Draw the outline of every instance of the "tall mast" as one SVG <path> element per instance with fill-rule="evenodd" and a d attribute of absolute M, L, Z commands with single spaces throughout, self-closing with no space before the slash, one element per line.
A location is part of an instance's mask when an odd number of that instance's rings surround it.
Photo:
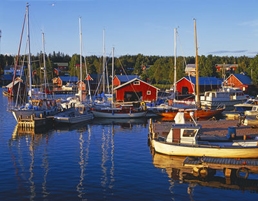
<path fill-rule="evenodd" d="M 28 2 L 26 7 L 27 21 L 27 36 L 28 52 L 28 74 L 29 78 L 28 76 L 29 80 L 29 98 L 33 97 L 32 96 L 32 86 L 31 69 L 32 71 L 31 66 L 31 56 L 30 41 L 30 35 L 29 20 L 29 5 Z"/>
<path fill-rule="evenodd" d="M 81 17 L 79 17 L 79 26 L 80 42 L 80 74 L 79 85 L 80 89 L 79 90 L 80 101 L 82 101 L 82 34 L 81 21 Z"/>
<path fill-rule="evenodd" d="M 112 106 L 114 101 L 113 98 L 114 90 L 113 92 L 114 85 L 113 85 L 114 71 L 114 46 L 112 49 L 112 90 L 111 95 L 112 93 L 112 100 L 111 98 L 112 104 Z"/>
<path fill-rule="evenodd" d="M 198 51 L 197 36 L 196 23 L 196 19 L 194 19 L 194 34 L 195 46 L 195 50 L 196 54 L 195 57 L 195 61 L 196 77 L 196 92 L 195 96 L 196 104 L 198 108 L 200 107 L 200 103 L 199 88 L 199 76 L 198 61 Z"/>
<path fill-rule="evenodd" d="M 174 97 L 175 99 L 176 91 L 176 85 L 177 75 L 176 71 L 177 69 L 176 65 L 177 51 L 177 28 L 175 28 L 174 31 Z"/>
<path fill-rule="evenodd" d="M 105 30 L 103 30 L 103 76 L 102 74 L 103 80 L 103 93 L 105 93 L 105 83 L 106 85 L 105 81 L 106 83 L 105 78 L 105 68 L 106 58 L 105 43 Z"/>
<path fill-rule="evenodd" d="M 45 52 L 45 42 L 44 33 L 42 33 L 42 39 L 43 53 L 43 63 L 44 77 L 44 88 L 45 92 L 44 95 L 45 93 L 45 98 L 47 98 L 46 90 L 47 88 L 47 78 L 46 67 Z"/>

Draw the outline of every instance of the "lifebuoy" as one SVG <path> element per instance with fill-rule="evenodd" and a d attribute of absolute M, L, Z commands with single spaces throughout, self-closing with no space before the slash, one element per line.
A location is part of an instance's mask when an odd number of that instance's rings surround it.
<path fill-rule="evenodd" d="M 247 179 L 249 175 L 249 170 L 247 168 L 243 167 L 239 168 L 236 172 L 236 176 L 239 178 L 242 178 Z"/>

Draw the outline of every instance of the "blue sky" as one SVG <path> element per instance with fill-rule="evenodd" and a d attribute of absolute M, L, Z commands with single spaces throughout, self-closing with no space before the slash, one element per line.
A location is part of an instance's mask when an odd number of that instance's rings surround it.
<path fill-rule="evenodd" d="M 115 49 L 115 56 L 144 54 L 143 55 L 174 56 L 174 30 L 176 27 L 178 31 L 177 50 L 177 55 L 184 56 L 195 56 L 194 37 L 194 23 L 193 18 L 196 18 L 198 42 L 198 49 L 199 55 L 236 56 L 247 56 L 254 57 L 258 52 L 258 0 L 217 0 L 52 0 L 33 0 L 29 1 L 19 0 L 0 0 L 0 29 L 2 32 L 0 44 L 0 54 L 17 54 L 26 6 L 27 1 L 30 5 L 30 23 L 31 51 L 34 55 L 42 50 L 41 33 L 44 32 L 45 36 L 45 50 L 47 54 L 55 52 L 60 52 L 71 56 L 76 53 L 80 54 L 79 25 L 79 17 L 81 17 L 83 44 L 83 56 L 95 55 L 100 56 L 103 54 L 103 30 L 105 30 L 105 43 L 106 55 L 110 56 L 113 46 Z M 21 49 L 21 53 L 25 53 L 25 47 Z"/>

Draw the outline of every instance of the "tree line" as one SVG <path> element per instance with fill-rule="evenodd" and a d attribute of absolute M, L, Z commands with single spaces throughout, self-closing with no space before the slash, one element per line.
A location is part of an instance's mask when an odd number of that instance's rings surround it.
<path fill-rule="evenodd" d="M 148 56 L 141 54 L 137 55 L 124 55 L 119 57 L 115 57 L 114 69 L 115 75 L 138 75 L 142 80 L 155 85 L 171 85 L 174 81 L 174 56 Z M 204 76 L 222 78 L 222 72 L 217 72 L 215 65 L 218 64 L 238 64 L 238 67 L 234 73 L 244 73 L 252 79 L 254 85 L 258 85 L 258 55 L 252 58 L 245 56 L 236 57 L 230 56 L 216 56 L 210 55 L 206 56 L 202 55 L 198 57 L 198 64 L 200 77 Z M 54 70 L 58 66 L 54 63 L 61 62 L 68 63 L 68 73 L 72 76 L 78 76 L 79 74 L 78 64 L 80 63 L 80 54 L 75 54 L 71 56 L 60 52 L 54 52 L 46 56 L 46 67 L 49 81 L 55 76 Z M 103 71 L 103 66 L 104 60 L 102 56 L 90 55 L 92 56 L 82 57 L 83 67 L 83 74 L 94 74 L 101 74 Z M 176 68 L 177 80 L 178 80 L 185 76 L 185 68 L 186 64 L 195 64 L 195 56 L 184 57 L 179 55 L 176 59 Z M 19 58 L 9 55 L 0 55 L 0 66 L 1 74 L 3 74 L 4 67 L 8 65 L 14 65 L 16 60 L 21 61 L 24 56 L 23 54 Z M 36 55 L 31 55 L 32 69 L 34 71 L 39 75 L 43 66 L 43 54 L 41 52 Z M 108 74 L 111 75 L 112 69 L 112 57 L 106 57 L 105 62 L 108 70 Z"/>

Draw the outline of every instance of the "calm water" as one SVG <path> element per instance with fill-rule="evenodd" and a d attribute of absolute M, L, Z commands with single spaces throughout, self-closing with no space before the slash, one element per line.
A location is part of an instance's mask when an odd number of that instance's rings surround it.
<path fill-rule="evenodd" d="M 0 166 L 0 200 L 47 200 L 51 201 L 60 200 L 149 200 L 224 200 L 258 200 L 258 175 L 251 175 L 251 179 L 231 182 L 228 186 L 219 171 L 213 181 L 199 180 L 186 173 L 182 175 L 176 167 L 176 161 L 169 157 L 164 157 L 157 154 L 153 156 L 147 142 L 148 126 L 148 120 L 137 122 L 116 122 L 95 120 L 91 123 L 78 125 L 74 127 L 56 128 L 44 133 L 32 134 L 14 134 L 16 122 L 10 113 L 6 111 L 8 99 L 2 96 L 1 88 L 0 103 L 0 151 L 1 155 Z"/>

